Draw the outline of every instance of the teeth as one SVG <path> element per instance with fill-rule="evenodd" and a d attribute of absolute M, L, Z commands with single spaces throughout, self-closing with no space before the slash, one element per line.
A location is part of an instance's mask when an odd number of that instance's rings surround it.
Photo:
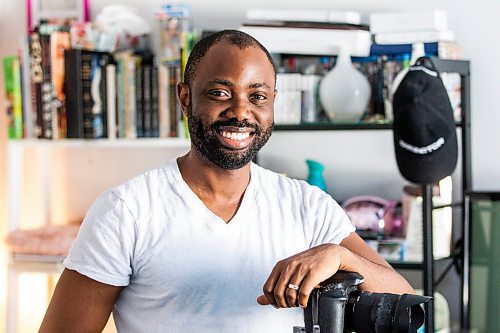
<path fill-rule="evenodd" d="M 241 133 L 237 132 L 234 132 L 222 131 L 221 134 L 223 136 L 230 139 L 237 141 L 239 141 L 247 139 L 250 135 L 250 133 L 248 132 Z"/>

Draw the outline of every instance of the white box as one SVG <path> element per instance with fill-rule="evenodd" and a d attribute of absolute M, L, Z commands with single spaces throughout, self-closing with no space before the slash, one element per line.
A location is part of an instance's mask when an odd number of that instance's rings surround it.
<path fill-rule="evenodd" d="M 447 12 L 443 10 L 429 10 L 425 11 L 392 12 L 378 13 L 374 13 L 370 15 L 370 29 L 373 34 L 388 32 L 422 31 L 442 31 L 448 29 L 448 25 Z"/>
<path fill-rule="evenodd" d="M 352 56 L 366 57 L 370 55 L 371 35 L 369 31 L 361 30 L 346 30 L 330 29 L 308 28 L 298 28 L 254 26 L 241 26 L 240 30 L 254 37 L 272 53 L 304 54 L 313 55 L 337 55 L 342 45 L 348 47 Z"/>
<path fill-rule="evenodd" d="M 252 8 L 247 11 L 246 17 L 250 20 L 263 21 L 297 22 L 311 22 L 334 23 L 341 23 L 358 25 L 361 24 L 361 15 L 359 12 L 349 11 L 316 10 L 282 9 L 274 9 Z"/>
<path fill-rule="evenodd" d="M 444 31 L 417 31 L 397 32 L 379 33 L 374 36 L 375 43 L 378 44 L 388 45 L 401 44 L 411 44 L 420 42 L 424 43 L 437 42 L 441 42 L 445 41 L 450 42 L 455 40 L 454 32 L 449 30 Z"/>

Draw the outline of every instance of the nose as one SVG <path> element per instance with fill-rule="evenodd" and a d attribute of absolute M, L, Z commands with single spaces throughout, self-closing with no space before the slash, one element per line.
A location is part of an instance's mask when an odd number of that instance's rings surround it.
<path fill-rule="evenodd" d="M 228 118 L 235 118 L 239 121 L 251 119 L 252 115 L 251 107 L 250 103 L 247 98 L 239 97 L 237 98 L 233 98 L 233 102 L 229 109 L 225 111 Z"/>

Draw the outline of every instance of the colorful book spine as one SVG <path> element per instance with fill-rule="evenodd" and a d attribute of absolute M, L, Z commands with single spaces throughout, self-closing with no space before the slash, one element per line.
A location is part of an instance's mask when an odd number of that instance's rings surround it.
<path fill-rule="evenodd" d="M 158 66 L 153 65 L 151 68 L 152 72 L 151 73 L 151 101 L 150 99 L 151 107 L 151 126 L 152 132 L 151 137 L 159 137 L 159 106 L 158 102 L 159 96 L 159 91 L 158 86 L 159 88 L 158 75 Z"/>
<path fill-rule="evenodd" d="M 56 116 L 53 107 L 53 89 L 51 75 L 51 26 L 49 25 L 42 25 L 40 28 L 40 41 L 42 49 L 42 58 L 41 65 L 42 69 L 41 100 L 41 114 L 42 138 L 47 139 L 53 139 L 57 134 L 57 130 L 54 126 L 55 120 L 52 119 Z"/>
<path fill-rule="evenodd" d="M 116 64 L 108 64 L 106 67 L 106 87 L 107 119 L 107 135 L 108 139 L 113 139 L 117 137 L 117 126 L 116 117 L 117 107 L 116 78 Z"/>
<path fill-rule="evenodd" d="M 36 124 L 36 111 L 33 107 L 32 102 L 31 77 L 31 68 L 30 45 L 31 36 L 26 36 L 22 38 L 20 47 L 21 53 L 21 73 L 22 95 L 23 128 L 23 137 L 31 139 L 36 138 L 35 128 Z"/>
<path fill-rule="evenodd" d="M 18 56 L 8 56 L 3 59 L 4 80 L 7 105 L 8 131 L 8 137 L 11 139 L 19 139 L 23 137 L 23 125 L 22 104 L 21 81 L 21 74 L 20 61 Z"/>
<path fill-rule="evenodd" d="M 42 138 L 43 131 L 42 130 L 42 88 L 43 76 L 42 59 L 43 55 L 40 34 L 36 28 L 31 34 L 30 51 L 30 61 L 31 83 L 32 107 L 33 111 L 36 115 L 35 134 L 37 138 Z"/>
<path fill-rule="evenodd" d="M 66 122 L 66 110 L 64 88 L 65 70 L 64 61 L 64 52 L 70 48 L 70 37 L 69 32 L 61 31 L 56 31 L 51 34 L 50 44 L 51 50 L 51 79 L 53 91 L 52 118 L 53 139 L 66 138 L 66 131 L 67 127 Z"/>
<path fill-rule="evenodd" d="M 146 77 L 145 70 L 146 72 L 145 65 L 138 62 L 135 68 L 135 83 L 136 115 L 136 129 L 137 137 L 140 138 L 145 136 L 145 121 L 144 123 L 146 108 L 145 102 L 146 104 L 144 91 L 147 89 L 145 81 Z"/>
<path fill-rule="evenodd" d="M 107 53 L 71 49 L 65 53 L 65 71 L 66 75 L 65 84 L 67 111 L 67 133 L 69 138 L 102 138 L 107 137 L 107 116 L 106 108 L 107 104 L 106 77 L 106 65 L 111 62 L 111 56 Z"/>
<path fill-rule="evenodd" d="M 164 63 L 160 62 L 158 65 L 158 107 L 159 129 L 159 137 L 164 138 L 169 137 L 170 127 L 170 113 L 169 108 L 170 104 L 169 100 L 170 96 L 169 81 L 169 73 L 168 66 Z"/>

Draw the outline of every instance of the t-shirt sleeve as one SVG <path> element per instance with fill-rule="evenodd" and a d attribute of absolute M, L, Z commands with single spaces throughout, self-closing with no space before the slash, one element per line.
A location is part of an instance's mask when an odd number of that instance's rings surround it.
<path fill-rule="evenodd" d="M 81 226 L 77 237 L 71 248 L 67 257 L 63 262 L 66 268 L 76 271 L 90 278 L 103 283 L 116 286 L 125 286 L 129 284 L 132 268 L 133 252 L 135 241 L 135 219 L 123 200 L 116 195 L 112 189 L 101 195 L 95 202 L 89 210 Z"/>
<path fill-rule="evenodd" d="M 340 205 L 328 194 L 318 188 L 303 183 L 304 207 L 305 220 L 307 224 L 305 227 L 306 240 L 309 244 L 309 248 L 326 243 L 340 244 L 344 238 L 356 230 L 350 221 L 347 215 Z"/>

